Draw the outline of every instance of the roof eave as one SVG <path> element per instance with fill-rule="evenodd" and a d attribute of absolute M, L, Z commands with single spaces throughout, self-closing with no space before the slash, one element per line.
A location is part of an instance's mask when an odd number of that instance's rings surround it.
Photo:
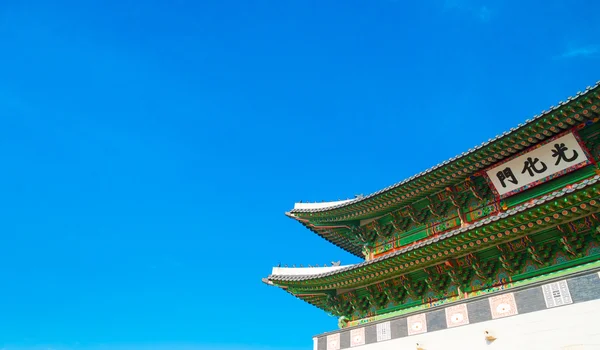
<path fill-rule="evenodd" d="M 313 224 L 308 221 L 310 220 L 303 219 L 296 216 L 291 212 L 286 212 L 285 215 L 301 223 L 301 224 L 320 237 L 333 244 L 343 250 L 359 258 L 364 259 L 363 255 L 357 251 L 353 251 L 350 247 L 346 247 L 335 242 L 329 239 L 318 231 Z"/>
<path fill-rule="evenodd" d="M 287 279 L 291 276 L 275 275 L 270 275 L 268 279 L 278 285 L 281 282 L 297 282 L 314 281 L 329 277 L 331 277 L 364 267 L 369 265 L 376 264 L 407 253 L 435 242 L 458 235 L 483 226 L 501 219 L 513 216 L 523 211 L 531 209 L 559 197 L 583 190 L 594 185 L 600 181 L 600 175 L 595 175 L 576 184 L 566 186 L 561 189 L 543 196 L 538 199 L 534 199 L 516 207 L 512 208 L 493 217 L 486 218 L 481 221 L 466 227 L 450 231 L 439 236 L 430 238 L 401 250 L 391 254 L 357 264 L 351 265 L 346 268 L 318 275 L 302 276 L 293 276 L 293 279 Z"/>

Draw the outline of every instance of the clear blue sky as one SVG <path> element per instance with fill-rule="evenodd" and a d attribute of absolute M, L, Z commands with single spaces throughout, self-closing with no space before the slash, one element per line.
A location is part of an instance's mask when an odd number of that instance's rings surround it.
<path fill-rule="evenodd" d="M 284 216 L 296 200 L 334 200 L 377 190 L 426 169 L 512 127 L 600 79 L 600 27 L 597 23 L 600 4 L 596 1 L 489 1 L 467 0 L 396 1 L 388 0 L 316 1 L 297 0 L 204 1 L 49 1 L 5 0 L 0 2 L 0 227 L 0 350 L 208 350 L 311 349 L 313 335 L 336 328 L 336 320 L 315 308 L 261 282 L 276 263 L 292 264 L 354 263 L 355 259 Z"/>

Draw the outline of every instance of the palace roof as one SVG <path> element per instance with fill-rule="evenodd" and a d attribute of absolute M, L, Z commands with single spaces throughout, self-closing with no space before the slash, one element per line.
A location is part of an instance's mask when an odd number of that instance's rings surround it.
<path fill-rule="evenodd" d="M 504 212 L 486 218 L 472 225 L 464 227 L 427 239 L 421 241 L 387 255 L 371 260 L 362 262 L 358 264 L 350 265 L 329 271 L 318 270 L 314 270 L 309 274 L 290 273 L 291 271 L 282 271 L 274 269 L 273 272 L 267 279 L 277 284 L 280 282 L 297 282 L 313 280 L 317 280 L 336 275 L 345 274 L 349 275 L 353 272 L 372 265 L 382 265 L 381 263 L 430 245 L 449 238 L 461 235 L 466 234 L 470 231 L 476 230 L 498 221 L 508 219 L 526 211 L 557 200 L 578 191 L 600 183 L 600 176 L 597 175 L 589 179 L 586 179 L 576 184 L 567 186 L 559 190 L 516 206 Z M 280 272 L 284 272 L 284 274 L 279 274 Z"/>
<path fill-rule="evenodd" d="M 528 120 L 524 123 L 461 154 L 416 175 L 371 194 L 344 201 L 317 203 L 299 203 L 286 215 L 297 220 L 314 232 L 330 242 L 355 255 L 361 257 L 362 246 L 353 241 L 353 230 L 361 226 L 367 221 L 383 216 L 443 190 L 464 181 L 480 171 L 521 151 L 558 134 L 590 118 L 600 110 L 596 100 L 600 99 L 600 82 L 595 85 Z"/>
<path fill-rule="evenodd" d="M 592 261 L 596 256 L 583 257 L 585 234 L 569 234 L 561 227 L 587 227 L 587 222 L 570 226 L 576 220 L 600 219 L 595 214 L 600 210 L 600 175 L 592 175 L 580 181 L 564 183 L 560 189 L 528 200 L 505 211 L 488 217 L 466 227 L 454 230 L 424 240 L 387 255 L 350 266 L 339 266 L 334 271 L 317 268 L 309 272 L 274 269 L 272 274 L 262 280 L 266 284 L 279 287 L 298 298 L 314 306 L 339 316 L 336 308 L 346 302 L 355 310 L 359 310 L 358 318 L 364 317 L 373 306 L 381 307 L 373 297 L 382 293 L 388 298 L 394 298 L 393 286 L 398 286 L 417 299 L 413 300 L 410 305 L 421 305 L 427 290 L 444 291 L 449 277 L 454 283 L 460 283 L 459 271 L 471 271 L 462 276 L 472 276 L 473 272 L 484 278 L 498 264 L 512 273 L 511 278 L 515 281 L 532 276 L 523 269 L 525 258 L 522 254 L 517 257 L 516 249 L 521 249 L 544 264 L 552 255 L 544 255 L 561 249 L 567 253 L 574 262 Z M 582 169 L 585 174 L 595 174 L 595 166 Z M 405 306 L 400 302 L 394 310 Z M 381 292 L 381 288 L 388 288 L 387 292 Z M 518 248 L 520 244 L 526 248 Z M 460 259 L 468 261 L 460 263 Z"/>

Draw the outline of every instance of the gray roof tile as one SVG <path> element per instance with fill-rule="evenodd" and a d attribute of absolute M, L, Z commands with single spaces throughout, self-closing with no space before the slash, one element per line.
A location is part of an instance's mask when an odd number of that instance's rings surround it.
<path fill-rule="evenodd" d="M 329 207 L 313 209 L 294 209 L 289 213 L 316 212 L 322 212 L 349 206 L 362 201 L 369 199 L 387 191 L 398 187 L 432 171 L 436 170 L 453 161 L 462 158 L 487 145 L 491 142 L 495 141 L 508 135 L 533 122 L 549 113 L 554 111 L 584 94 L 600 86 L 600 82 L 598 82 L 593 86 L 589 87 L 583 92 L 579 92 L 573 97 L 569 97 L 566 102 L 560 102 L 558 105 L 550 107 L 548 111 L 544 110 L 539 114 L 528 120 L 524 123 L 520 124 L 515 128 L 511 128 L 510 131 L 503 133 L 479 145 L 472 148 L 466 152 L 461 153 L 461 154 L 432 167 L 409 178 L 378 191 L 362 197 L 340 204 Z"/>

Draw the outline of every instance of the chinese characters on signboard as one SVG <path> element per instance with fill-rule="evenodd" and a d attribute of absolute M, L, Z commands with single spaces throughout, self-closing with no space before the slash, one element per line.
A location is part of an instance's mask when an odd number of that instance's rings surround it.
<path fill-rule="evenodd" d="M 568 172 L 575 170 L 590 163 L 586 153 L 573 133 L 569 133 L 545 143 L 517 157 L 486 170 L 486 173 L 497 193 L 504 198 Z"/>

